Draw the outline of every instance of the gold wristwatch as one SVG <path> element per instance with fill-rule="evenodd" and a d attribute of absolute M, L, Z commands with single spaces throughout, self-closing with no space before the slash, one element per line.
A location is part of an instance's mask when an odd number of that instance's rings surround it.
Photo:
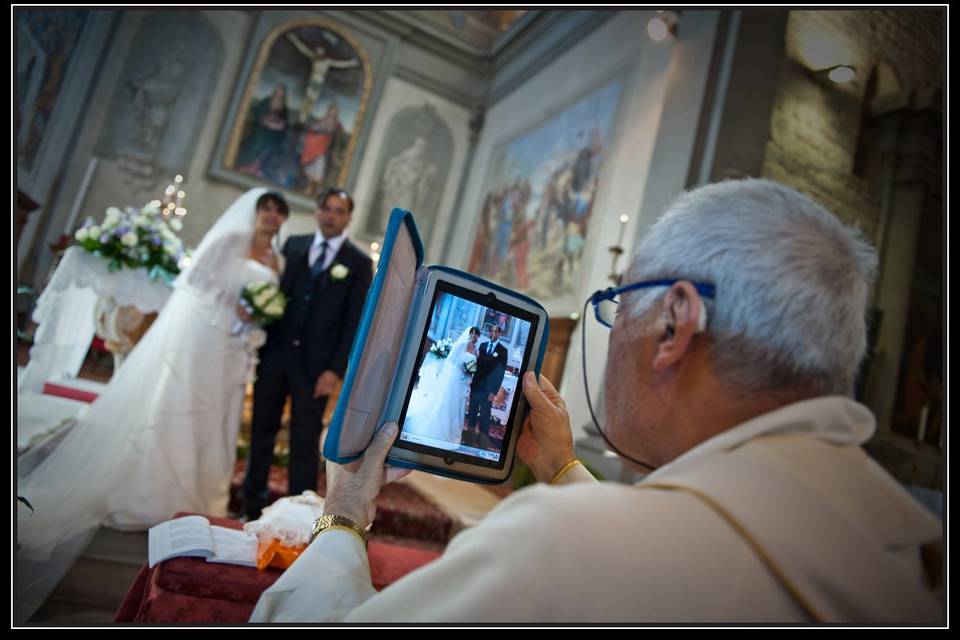
<path fill-rule="evenodd" d="M 353 521 L 343 516 L 335 515 L 323 515 L 315 521 L 310 540 L 311 544 L 320 533 L 328 529 L 335 528 L 349 530 L 359 537 L 365 545 L 367 542 L 365 531 L 357 524 Z"/>

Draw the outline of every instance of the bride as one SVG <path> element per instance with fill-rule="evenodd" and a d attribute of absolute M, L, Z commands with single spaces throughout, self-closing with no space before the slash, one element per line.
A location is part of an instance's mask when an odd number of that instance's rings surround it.
<path fill-rule="evenodd" d="M 457 449 L 460 445 L 466 411 L 466 402 L 472 378 L 469 363 L 473 363 L 474 371 L 477 357 L 477 341 L 481 333 L 477 327 L 469 327 L 454 343 L 435 377 L 425 374 L 422 366 L 419 386 L 412 394 L 404 420 L 403 429 L 405 433 L 422 435 L 438 441 L 433 445 L 447 449 Z"/>
<path fill-rule="evenodd" d="M 281 195 L 254 188 L 235 201 L 202 240 L 191 262 L 176 279 L 173 292 L 162 312 L 96 401 L 79 415 L 75 425 L 50 455 L 18 482 L 17 494 L 29 501 L 34 511 L 19 510 L 17 528 L 20 566 L 17 589 L 18 611 L 27 620 L 73 563 L 101 525 L 124 530 L 142 530 L 173 517 L 178 510 L 225 517 L 234 467 L 245 385 L 254 349 L 237 318 L 250 319 L 238 304 L 242 288 L 251 281 L 278 282 L 279 263 L 272 240 L 289 213 L 289 207 Z"/>

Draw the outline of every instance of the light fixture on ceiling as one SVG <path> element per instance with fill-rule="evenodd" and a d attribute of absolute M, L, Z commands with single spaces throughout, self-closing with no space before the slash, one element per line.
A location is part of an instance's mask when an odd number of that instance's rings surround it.
<path fill-rule="evenodd" d="M 677 33 L 677 27 L 679 19 L 676 13 L 672 11 L 657 11 L 655 16 L 648 21 L 647 30 L 649 37 L 656 42 L 660 42 L 671 36 L 675 37 Z"/>
<path fill-rule="evenodd" d="M 853 80 L 856 76 L 856 72 L 855 68 L 849 65 L 837 65 L 826 70 L 827 76 L 832 82 L 839 84 L 847 83 Z"/>
<path fill-rule="evenodd" d="M 810 69 L 809 72 L 813 80 L 823 85 L 828 86 L 848 84 L 856 79 L 856 68 L 849 64 L 837 64 L 828 67 L 816 69 Z"/>

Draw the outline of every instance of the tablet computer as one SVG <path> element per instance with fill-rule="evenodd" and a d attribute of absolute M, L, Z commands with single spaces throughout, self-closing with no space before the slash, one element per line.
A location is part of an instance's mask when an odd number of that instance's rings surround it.
<path fill-rule="evenodd" d="M 542 306 L 524 295 L 447 266 L 423 266 L 423 251 L 411 212 L 395 209 L 391 216 L 380 259 L 353 344 L 341 392 L 324 443 L 324 456 L 341 464 L 359 458 L 381 424 L 393 420 L 401 428 L 388 457 L 388 463 L 475 482 L 498 483 L 509 479 L 526 406 L 521 387 L 522 375 L 529 370 L 539 373 L 548 337 L 548 317 Z"/>
<path fill-rule="evenodd" d="M 447 475 L 500 482 L 509 476 L 526 405 L 521 384 L 523 373 L 536 368 L 547 317 L 541 307 L 498 287 L 445 269 L 431 268 L 423 278 L 420 304 L 411 320 L 414 330 L 400 358 L 398 394 L 392 402 L 399 403 L 399 436 L 389 455 L 390 462 L 411 464 Z"/>

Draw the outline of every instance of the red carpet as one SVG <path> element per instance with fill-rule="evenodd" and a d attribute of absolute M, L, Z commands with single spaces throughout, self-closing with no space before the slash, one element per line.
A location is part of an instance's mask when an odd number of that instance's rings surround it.
<path fill-rule="evenodd" d="M 453 523 L 450 517 L 416 490 L 404 484 L 391 484 L 383 487 L 377 499 L 377 514 L 371 533 L 375 539 L 394 544 L 441 552 L 450 537 Z M 287 468 L 273 466 L 269 477 L 270 503 L 287 494 Z M 245 460 L 238 460 L 232 484 L 230 510 L 236 514 L 242 511 L 242 484 L 245 471 Z M 324 496 L 326 486 L 325 475 L 322 470 L 318 477 L 317 493 Z"/>
<path fill-rule="evenodd" d="M 45 382 L 41 393 L 87 403 L 92 403 L 97 399 L 98 394 L 88 391 L 55 383 Z"/>

